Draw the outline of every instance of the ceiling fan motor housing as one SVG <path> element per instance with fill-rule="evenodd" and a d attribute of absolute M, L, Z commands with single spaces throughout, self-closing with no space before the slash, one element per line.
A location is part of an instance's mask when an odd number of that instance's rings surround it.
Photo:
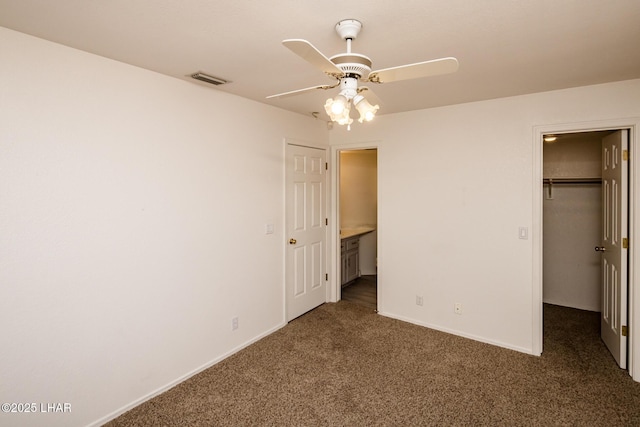
<path fill-rule="evenodd" d="M 359 78 L 368 76 L 371 70 L 372 61 L 367 56 L 355 53 L 344 53 L 333 56 L 329 60 L 334 63 L 345 75 Z"/>

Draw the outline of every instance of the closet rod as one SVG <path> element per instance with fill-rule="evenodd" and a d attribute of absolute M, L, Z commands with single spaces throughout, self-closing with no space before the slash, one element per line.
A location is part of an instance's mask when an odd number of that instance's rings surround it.
<path fill-rule="evenodd" d="M 602 182 L 602 178 L 544 178 L 543 181 L 544 184 L 552 184 L 550 185 L 557 184 L 599 184 Z"/>
<path fill-rule="evenodd" d="M 602 184 L 602 178 L 543 178 L 543 184 L 548 185 L 548 192 L 547 199 L 553 199 L 553 185 L 564 184 Z"/>

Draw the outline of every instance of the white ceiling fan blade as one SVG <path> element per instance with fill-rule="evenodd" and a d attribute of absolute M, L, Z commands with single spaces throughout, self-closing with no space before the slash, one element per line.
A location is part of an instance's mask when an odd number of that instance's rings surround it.
<path fill-rule="evenodd" d="M 383 83 L 420 78 L 456 72 L 458 69 L 458 62 L 456 58 L 450 57 L 422 62 L 372 71 L 366 80 L 376 83 Z"/>
<path fill-rule="evenodd" d="M 343 72 L 332 62 L 310 43 L 308 41 L 301 39 L 287 39 L 282 42 L 282 44 L 293 52 L 325 73 L 332 76 L 339 78 L 343 76 Z"/>
<path fill-rule="evenodd" d="M 278 98 L 282 98 L 301 94 L 319 89 L 325 90 L 330 89 L 337 87 L 340 83 L 332 85 L 319 85 L 302 89 L 287 92 L 273 95 L 265 97 L 267 99 Z"/>
<path fill-rule="evenodd" d="M 368 87 L 364 86 L 360 86 L 358 89 L 358 93 L 363 95 L 372 105 L 382 105 L 382 102 L 378 96 Z"/>

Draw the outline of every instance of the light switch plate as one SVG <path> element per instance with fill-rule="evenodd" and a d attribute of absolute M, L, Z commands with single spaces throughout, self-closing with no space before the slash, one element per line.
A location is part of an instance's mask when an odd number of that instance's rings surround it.
<path fill-rule="evenodd" d="M 528 238 L 528 227 L 524 227 L 522 226 L 520 227 L 519 228 L 519 239 L 527 240 Z"/>

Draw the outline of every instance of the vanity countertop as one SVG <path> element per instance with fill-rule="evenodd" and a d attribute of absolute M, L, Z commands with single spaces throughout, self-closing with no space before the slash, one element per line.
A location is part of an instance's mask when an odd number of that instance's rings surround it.
<path fill-rule="evenodd" d="M 368 226 L 362 226 L 359 227 L 342 228 L 340 232 L 340 239 L 344 239 L 361 235 L 374 231 L 376 227 Z"/>

